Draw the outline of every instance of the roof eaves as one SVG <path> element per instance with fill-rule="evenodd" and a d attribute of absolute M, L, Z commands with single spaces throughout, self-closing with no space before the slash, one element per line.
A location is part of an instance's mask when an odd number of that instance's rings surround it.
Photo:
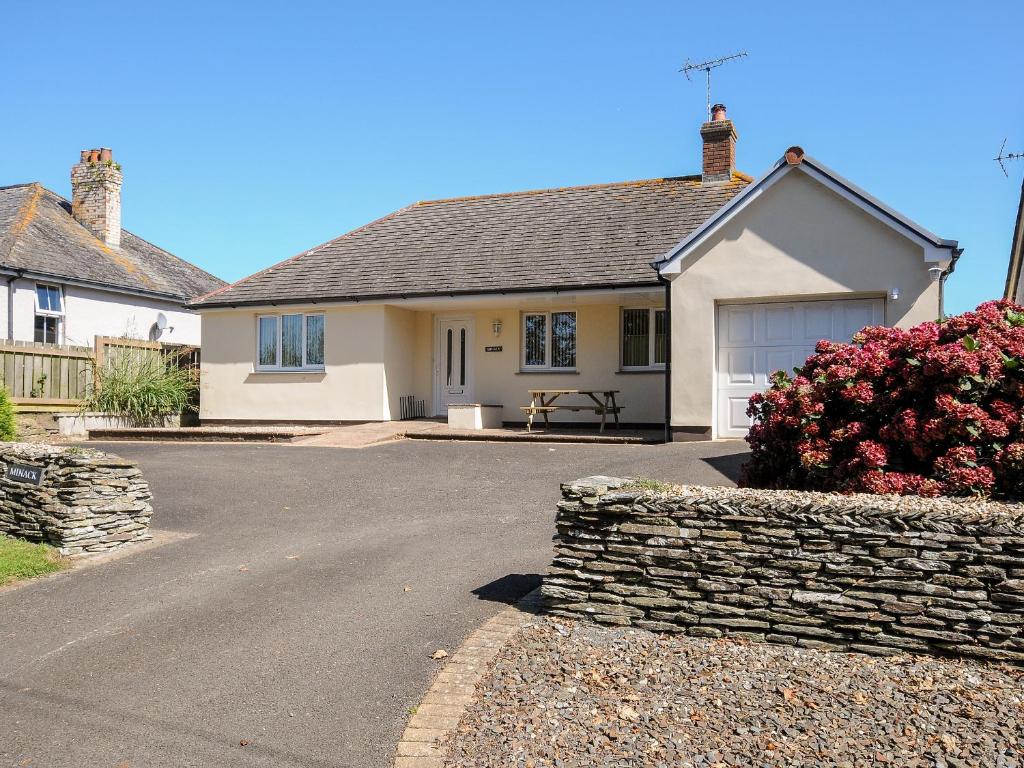
<path fill-rule="evenodd" d="M 184 305 L 188 302 L 187 296 L 106 282 L 86 280 L 70 275 L 40 271 L 6 265 L 0 265 L 0 274 L 13 275 L 30 279 L 36 279 L 70 285 L 76 285 L 114 293 L 136 296 L 142 296 L 164 300 Z"/>
<path fill-rule="evenodd" d="M 354 304 L 392 300 L 403 300 L 476 296 L 517 295 L 536 293 L 568 293 L 592 291 L 659 287 L 659 282 L 655 279 L 647 281 L 634 281 L 620 284 L 604 283 L 573 285 L 557 285 L 522 288 L 470 289 L 463 290 L 387 293 L 347 296 L 290 297 L 269 301 L 265 299 L 249 299 L 231 300 L 194 302 L 186 305 L 191 308 L 204 309 L 311 304 L 348 303 Z"/>

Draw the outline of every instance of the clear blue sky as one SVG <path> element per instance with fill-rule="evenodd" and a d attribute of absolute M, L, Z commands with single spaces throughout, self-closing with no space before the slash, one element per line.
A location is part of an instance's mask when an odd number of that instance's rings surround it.
<path fill-rule="evenodd" d="M 418 199 L 685 174 L 700 171 L 698 127 L 705 109 L 703 82 L 688 82 L 677 70 L 687 57 L 700 60 L 746 48 L 750 57 L 716 72 L 713 97 L 726 103 L 740 133 L 739 169 L 759 176 L 793 143 L 941 236 L 959 239 L 966 252 L 948 288 L 948 310 L 959 311 L 1001 293 L 1024 162 L 1013 163 L 1007 180 L 992 160 L 1005 136 L 1011 150 L 1024 151 L 1024 3 L 905 2 L 820 4 L 653 2 L 376 3 L 304 2 L 59 2 L 5 6 L 1 59 L 0 184 L 37 180 L 67 196 L 70 167 L 83 147 L 110 146 L 124 169 L 123 222 L 128 229 L 232 281 Z"/>

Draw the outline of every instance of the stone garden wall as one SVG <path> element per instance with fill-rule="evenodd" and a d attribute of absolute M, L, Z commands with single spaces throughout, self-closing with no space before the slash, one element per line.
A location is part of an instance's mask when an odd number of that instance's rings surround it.
<path fill-rule="evenodd" d="M 149 486 L 134 463 L 99 451 L 75 447 L 20 443 L 0 443 L 0 533 L 52 544 L 67 554 L 103 551 L 150 538 L 149 527 L 152 511 Z M 43 471 L 36 484 L 37 469 Z"/>
<path fill-rule="evenodd" d="M 554 560 L 541 588 L 547 610 L 554 614 L 589 618 L 597 622 L 711 637 L 726 635 L 809 647 L 886 654 L 902 651 L 948 653 L 1024 663 L 1024 508 L 1014 505 L 959 500 L 698 487 L 680 487 L 666 493 L 629 489 L 626 481 L 596 476 L 564 485 L 558 510 Z"/>

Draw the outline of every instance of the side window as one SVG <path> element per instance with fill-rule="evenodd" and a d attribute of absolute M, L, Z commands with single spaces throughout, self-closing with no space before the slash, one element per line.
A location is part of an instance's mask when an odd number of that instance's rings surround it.
<path fill-rule="evenodd" d="M 63 295 L 60 287 L 55 285 L 41 284 L 36 284 L 35 295 L 34 341 L 38 343 L 51 344 L 60 344 L 61 326 L 64 312 Z"/>

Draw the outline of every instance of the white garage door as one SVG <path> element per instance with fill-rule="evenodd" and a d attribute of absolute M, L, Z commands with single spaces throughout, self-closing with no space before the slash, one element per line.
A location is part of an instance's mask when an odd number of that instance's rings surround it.
<path fill-rule="evenodd" d="M 718 311 L 717 397 L 717 436 L 722 437 L 744 437 L 751 423 L 746 411 L 750 395 L 767 389 L 770 374 L 779 369 L 791 374 L 793 368 L 802 365 L 820 339 L 849 341 L 854 333 L 867 325 L 877 325 L 884 322 L 883 302 L 880 298 L 854 300 L 810 301 L 783 303 L 721 305 Z"/>

